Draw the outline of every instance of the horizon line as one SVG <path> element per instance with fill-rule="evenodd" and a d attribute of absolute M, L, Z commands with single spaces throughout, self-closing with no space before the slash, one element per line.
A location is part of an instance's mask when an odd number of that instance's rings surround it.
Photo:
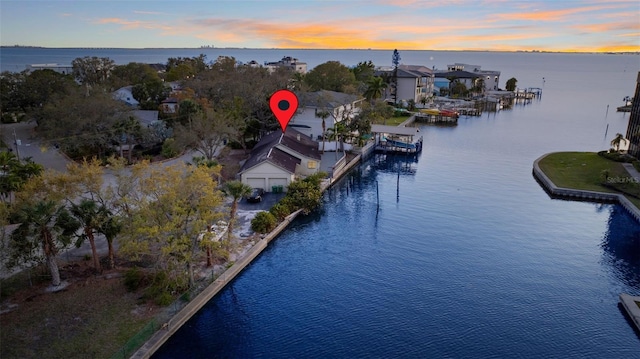
<path fill-rule="evenodd" d="M 640 49 L 636 50 L 622 51 L 599 51 L 595 50 L 591 51 L 563 50 L 540 50 L 536 49 L 530 50 L 523 49 L 517 50 L 502 50 L 480 49 L 408 49 L 386 48 L 308 48 L 284 47 L 280 48 L 276 47 L 216 47 L 212 46 L 190 47 L 112 47 L 80 46 L 53 46 L 23 45 L 15 44 L 13 45 L 0 45 L 0 48 L 30 48 L 53 49 L 116 49 L 139 50 L 147 50 L 160 49 L 164 50 L 177 49 L 199 50 L 226 49 L 255 50 L 323 50 L 346 51 L 391 51 L 395 50 L 402 51 L 434 51 L 457 52 L 516 52 L 539 53 L 580 53 L 613 54 L 640 54 Z"/>

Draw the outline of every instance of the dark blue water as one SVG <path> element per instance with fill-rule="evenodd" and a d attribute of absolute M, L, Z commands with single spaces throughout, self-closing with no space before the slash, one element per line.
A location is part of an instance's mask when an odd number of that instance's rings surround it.
<path fill-rule="evenodd" d="M 618 102 L 633 91 L 640 62 L 616 59 L 608 62 L 594 54 L 591 61 L 578 55 L 571 64 L 563 56 L 544 65 L 533 60 L 528 64 L 510 64 L 520 78 L 545 78 L 542 101 L 477 118 L 461 118 L 458 127 L 422 127 L 426 146 L 418 158 L 376 156 L 361 165 L 325 195 L 323 210 L 297 221 L 239 277 L 186 324 L 154 357 L 159 358 L 208 357 L 247 357 L 282 358 L 317 357 L 506 358 L 523 357 L 586 358 L 640 358 L 640 338 L 617 306 L 620 291 L 640 295 L 640 226 L 620 206 L 550 199 L 531 174 L 533 160 L 547 151 L 606 149 L 616 132 L 625 133 L 628 117 L 615 111 Z M 379 188 L 379 211 L 375 188 Z"/>
<path fill-rule="evenodd" d="M 483 357 L 640 358 L 640 340 L 617 306 L 619 292 L 640 295 L 640 226 L 618 206 L 550 199 L 531 175 L 532 162 L 545 152 L 570 150 L 595 151 L 607 148 L 616 133 L 625 133 L 629 115 L 615 112 L 624 97 L 633 95 L 640 64 L 640 56 L 579 54 L 418 51 L 401 51 L 402 63 L 441 67 L 458 61 L 501 71 L 501 86 L 511 77 L 517 77 L 519 87 L 543 87 L 542 101 L 477 118 L 461 118 L 457 128 L 422 127 L 426 146 L 418 159 L 376 158 L 363 164 L 326 195 L 322 211 L 297 221 L 264 252 L 243 274 L 193 318 L 155 355 L 160 358 L 209 357 Z M 69 63 L 78 56 L 107 56 L 122 64 L 133 62 L 163 63 L 169 57 L 206 55 L 212 61 L 219 55 L 233 56 L 240 61 L 274 61 L 286 56 L 295 56 L 313 66 L 334 59 L 350 66 L 369 59 L 378 65 L 391 65 L 391 51 L 202 49 L 4 49 L 0 49 L 0 70 L 20 71 L 29 63 Z M 377 212 L 376 185 L 380 194 L 380 208 Z"/>

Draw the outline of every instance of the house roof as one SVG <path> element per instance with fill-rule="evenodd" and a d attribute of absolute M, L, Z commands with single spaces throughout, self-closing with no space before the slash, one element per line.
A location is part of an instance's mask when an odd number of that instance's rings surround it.
<path fill-rule="evenodd" d="M 433 75 L 433 70 L 430 69 L 424 66 L 418 65 L 398 65 L 398 77 L 415 77 L 419 78 L 424 77 L 429 77 Z"/>
<path fill-rule="evenodd" d="M 309 158 L 320 160 L 321 156 L 318 151 L 318 147 L 317 143 L 295 129 L 290 128 L 284 133 L 279 131 L 275 131 L 262 137 L 262 138 L 254 147 L 250 155 L 249 159 L 245 162 L 240 171 L 243 172 L 260 164 L 267 161 L 292 173 L 295 173 L 296 164 L 301 163 L 301 158 L 295 156 L 284 151 L 283 147 L 289 148 L 296 153 Z"/>
<path fill-rule="evenodd" d="M 306 157 L 315 159 L 317 160 L 321 160 L 321 155 L 318 150 L 318 144 L 306 135 L 301 133 L 294 129 L 288 129 L 285 133 L 281 138 L 279 144 L 292 150 Z"/>
<path fill-rule="evenodd" d="M 177 104 L 178 103 L 178 99 L 174 97 L 170 97 L 168 98 L 167 98 L 160 103 L 164 104 L 173 103 Z"/>
<path fill-rule="evenodd" d="M 448 78 L 452 77 L 464 79 L 467 78 L 473 79 L 478 78 L 483 76 L 472 72 L 457 70 L 459 71 L 455 71 L 441 72 L 435 74 L 435 77 L 440 78 Z"/>
<path fill-rule="evenodd" d="M 280 167 L 286 170 L 291 173 L 295 173 L 296 165 L 301 164 L 301 159 L 295 157 L 283 151 L 276 147 L 274 147 L 270 152 L 268 158 L 271 162 Z"/>
<path fill-rule="evenodd" d="M 159 121 L 158 118 L 158 111 L 156 110 L 135 110 L 131 111 L 132 115 L 140 122 L 140 124 L 147 127 Z"/>
<path fill-rule="evenodd" d="M 400 78 L 416 78 L 429 77 L 433 76 L 434 72 L 433 70 L 425 66 L 419 65 L 399 65 L 398 67 L 397 76 Z M 384 73 L 390 74 L 394 71 L 392 67 L 387 68 L 376 70 L 376 77 Z"/>
<path fill-rule="evenodd" d="M 340 92 L 325 90 L 319 90 L 321 91 L 298 93 L 296 94 L 299 100 L 299 105 L 303 107 L 325 108 L 333 109 L 346 104 L 350 104 L 354 102 L 362 99 L 360 96 L 348 94 Z"/>

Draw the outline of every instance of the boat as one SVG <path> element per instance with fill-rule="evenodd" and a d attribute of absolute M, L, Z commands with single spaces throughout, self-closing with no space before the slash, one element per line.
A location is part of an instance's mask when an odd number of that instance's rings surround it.
<path fill-rule="evenodd" d="M 453 110 L 447 109 L 442 109 L 441 111 L 440 109 L 440 114 L 445 117 L 452 117 L 456 118 L 459 117 L 459 113 Z"/>
<path fill-rule="evenodd" d="M 432 115 L 436 116 L 440 115 L 441 111 L 437 109 L 422 109 L 421 108 L 420 113 L 428 115 Z"/>
<path fill-rule="evenodd" d="M 386 143 L 385 145 L 388 147 L 394 147 L 398 149 L 405 149 L 409 152 L 421 152 L 423 138 L 421 137 L 414 142 L 410 142 L 402 141 L 398 139 L 393 139 L 385 137 L 384 140 Z"/>

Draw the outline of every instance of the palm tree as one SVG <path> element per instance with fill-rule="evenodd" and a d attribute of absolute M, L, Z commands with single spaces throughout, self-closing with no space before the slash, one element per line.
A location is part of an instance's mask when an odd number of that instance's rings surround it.
<path fill-rule="evenodd" d="M 292 76 L 290 80 L 291 88 L 291 90 L 295 91 L 299 91 L 303 90 L 303 87 L 305 76 L 304 74 L 299 72 L 295 72 Z"/>
<path fill-rule="evenodd" d="M 237 210 L 237 206 L 240 199 L 250 195 L 252 191 L 251 187 L 245 184 L 240 181 L 235 180 L 226 182 L 223 186 L 223 192 L 233 198 L 231 207 L 230 212 L 230 217 L 227 236 L 228 240 L 230 240 L 234 222 Z M 207 258 L 211 257 L 210 256 L 210 248 L 207 248 Z"/>
<path fill-rule="evenodd" d="M 27 263 L 43 255 L 49 268 L 52 279 L 52 286 L 59 286 L 61 282 L 59 270 L 56 257 L 60 250 L 68 246 L 76 232 L 82 225 L 67 211 L 65 207 L 51 200 L 40 200 L 33 203 L 26 203 L 19 209 L 18 214 L 21 224 L 11 235 L 11 248 L 13 256 L 21 258 L 21 263 Z"/>
<path fill-rule="evenodd" d="M 476 93 L 481 94 L 484 92 L 485 86 L 485 81 L 483 77 L 478 77 L 480 78 L 475 79 L 473 89 Z"/>
<path fill-rule="evenodd" d="M 344 153 L 344 140 L 352 134 L 349 127 L 342 122 L 337 122 L 334 127 L 328 129 L 329 137 L 331 140 L 335 140 L 340 143 L 340 150 Z M 336 160 L 337 156 L 338 148 L 336 148 Z"/>
<path fill-rule="evenodd" d="M 76 246 L 79 247 L 85 240 L 89 241 L 91 247 L 94 267 L 94 268 L 98 273 L 101 269 L 99 258 L 95 242 L 95 234 L 100 233 L 104 225 L 110 217 L 110 212 L 103 206 L 92 200 L 84 199 L 78 204 L 71 204 L 71 214 L 79 220 L 83 228 L 82 234 L 77 236 Z"/>
<path fill-rule="evenodd" d="M 316 116 L 321 118 L 322 120 L 322 152 L 324 155 L 325 147 L 325 142 L 326 124 L 325 120 L 330 116 L 330 112 L 326 109 L 321 111 L 317 111 Z"/>
<path fill-rule="evenodd" d="M 382 97 L 384 91 L 387 87 L 387 83 L 385 81 L 382 77 L 375 76 L 370 78 L 367 82 L 367 88 L 364 94 L 365 98 L 373 103 L 374 100 Z"/>
<path fill-rule="evenodd" d="M 123 157 L 123 150 L 122 141 L 128 146 L 128 160 L 130 164 L 132 160 L 132 155 L 135 139 L 141 137 L 142 128 L 139 121 L 131 116 L 126 119 L 118 122 L 114 125 L 115 134 L 120 144 L 120 157 Z"/>
<path fill-rule="evenodd" d="M 615 149 L 616 152 L 618 152 L 621 144 L 627 141 L 624 136 L 620 133 L 617 133 L 615 137 L 611 142 L 611 144 Z"/>
<path fill-rule="evenodd" d="M 113 242 L 116 236 L 122 229 L 122 224 L 114 215 L 113 217 L 109 211 L 109 218 L 104 222 L 102 224 L 98 231 L 100 233 L 104 234 L 108 244 L 108 250 L 109 266 L 111 269 L 115 267 L 114 253 Z"/>
<path fill-rule="evenodd" d="M 31 178 L 39 175 L 43 172 L 44 168 L 43 166 L 34 162 L 31 157 L 24 158 L 24 163 L 22 163 L 17 159 L 16 155 L 11 152 L 0 152 L 0 169 L 3 175 L 0 178 L 0 194 L 3 200 L 7 202 L 11 200 L 11 193 L 18 191 L 27 180 Z"/>
<path fill-rule="evenodd" d="M 424 107 L 426 107 L 426 105 L 429 101 L 429 97 L 426 96 L 422 96 L 419 101 L 422 105 Z"/>

